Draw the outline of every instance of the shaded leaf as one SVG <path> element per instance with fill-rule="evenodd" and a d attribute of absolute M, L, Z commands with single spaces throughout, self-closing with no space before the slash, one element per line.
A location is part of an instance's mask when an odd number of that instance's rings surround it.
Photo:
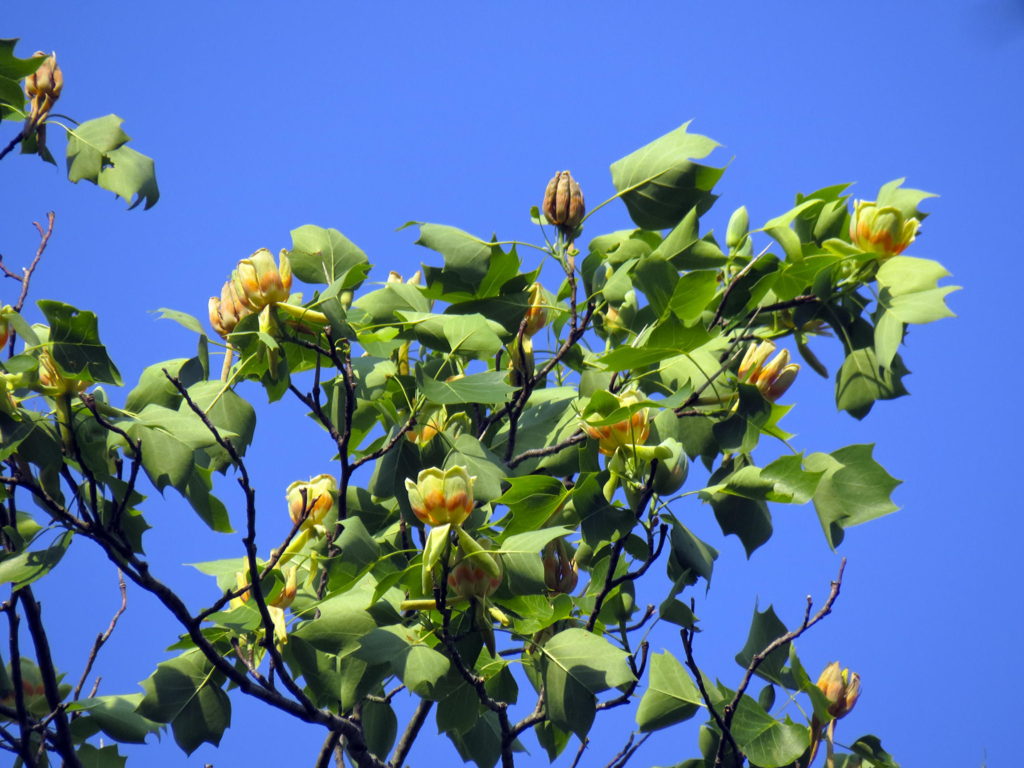
<path fill-rule="evenodd" d="M 679 661 L 669 653 L 665 652 L 651 655 L 648 687 L 641 700 L 636 713 L 636 721 L 640 731 L 654 731 L 691 718 L 703 704 L 703 700 L 698 689 Z"/>

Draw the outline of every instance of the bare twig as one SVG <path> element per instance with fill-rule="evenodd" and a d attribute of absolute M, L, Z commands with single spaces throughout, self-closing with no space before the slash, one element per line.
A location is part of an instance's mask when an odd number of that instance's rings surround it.
<path fill-rule="evenodd" d="M 28 768 L 35 768 L 36 763 L 29 747 L 30 741 L 30 721 L 25 702 L 23 682 L 21 671 L 21 660 L 19 642 L 19 627 L 20 621 L 17 612 L 17 603 L 13 601 L 4 604 L 5 610 L 8 616 L 9 628 L 9 644 L 11 676 L 14 693 L 16 716 L 20 735 L 19 744 L 19 755 Z"/>
<path fill-rule="evenodd" d="M 0 152 L 0 161 L 8 154 L 24 139 L 25 132 L 22 128 Z"/>
<path fill-rule="evenodd" d="M 589 745 L 589 740 L 585 736 L 581 741 L 580 745 L 572 762 L 569 768 L 577 768 L 584 752 Z"/>
<path fill-rule="evenodd" d="M 740 755 L 740 751 L 730 731 L 727 727 L 712 700 L 705 684 L 703 676 L 695 660 L 693 652 L 693 640 L 696 630 L 683 628 L 680 632 L 686 659 L 686 665 L 692 673 L 705 704 L 722 733 L 720 744 L 726 740 L 730 743 L 736 753 Z M 691 612 L 695 606 L 691 599 Z"/>
<path fill-rule="evenodd" d="M 829 594 L 821 609 L 811 617 L 812 597 L 807 596 L 804 617 L 800 625 L 796 628 L 775 639 L 759 652 L 754 655 L 748 665 L 743 678 L 731 702 L 723 710 L 724 727 L 729 728 L 736 710 L 757 669 L 771 653 L 798 638 L 809 629 L 830 614 L 832 608 L 840 593 L 843 575 L 846 565 L 845 556 L 841 561 L 837 576 L 831 583 Z"/>
<path fill-rule="evenodd" d="M 629 760 L 633 756 L 652 734 L 649 732 L 642 737 L 634 744 L 636 733 L 631 733 L 624 747 L 606 764 L 606 768 L 623 768 Z"/>
<path fill-rule="evenodd" d="M 97 636 L 90 651 L 83 673 L 74 690 L 73 701 L 77 701 L 101 648 L 109 639 L 115 629 L 120 618 L 127 608 L 127 591 L 123 573 L 118 569 L 118 582 L 121 599 L 119 606 L 105 631 Z"/>

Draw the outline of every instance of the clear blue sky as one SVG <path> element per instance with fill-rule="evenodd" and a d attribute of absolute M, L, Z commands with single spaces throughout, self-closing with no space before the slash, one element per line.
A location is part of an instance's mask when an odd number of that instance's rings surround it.
<path fill-rule="evenodd" d="M 101 334 L 129 383 L 147 363 L 193 354 L 193 336 L 149 312 L 168 305 L 200 316 L 236 261 L 259 247 L 286 248 L 291 228 L 308 223 L 339 228 L 380 267 L 409 273 L 432 255 L 412 245 L 416 230 L 394 231 L 409 219 L 451 224 L 483 236 L 534 237 L 527 215 L 555 170 L 570 168 L 594 203 L 613 193 L 608 164 L 692 117 L 694 129 L 723 143 L 715 157 L 730 164 L 707 222 L 721 232 L 731 210 L 745 203 L 756 225 L 789 208 L 794 194 L 848 181 L 866 198 L 893 177 L 938 194 L 913 253 L 944 262 L 964 288 L 949 300 L 959 318 L 913 330 L 906 353 L 912 397 L 881 404 L 862 424 L 833 409 L 830 386 L 806 374 L 791 391 L 798 406 L 786 421 L 802 449 L 829 451 L 850 443 L 876 442 L 876 456 L 903 484 L 894 495 L 901 512 L 850 533 L 839 551 L 851 560 L 835 615 L 798 643 L 803 660 L 815 670 L 836 658 L 862 674 L 864 695 L 839 736 L 875 732 L 905 766 L 1013 765 L 1019 757 L 1022 624 L 1018 548 L 1022 535 L 1015 395 L 1022 369 L 1014 338 L 1024 126 L 1024 4 L 1015 0 L 703 3 L 678 1 L 628 3 L 208 3 L 8 3 L 1 36 L 23 38 L 19 51 L 56 50 L 66 78 L 60 109 L 80 119 L 117 112 L 138 149 L 156 158 L 162 198 L 154 210 L 127 212 L 104 191 L 68 184 L 59 171 L 13 154 L 2 162 L 0 250 L 11 265 L 27 261 L 37 244 L 31 222 L 56 209 L 57 231 L 33 286 L 33 298 L 56 298 L 101 313 Z M 822 600 L 839 560 L 826 546 L 811 507 L 777 509 L 775 538 L 747 562 L 736 538 L 722 539 L 709 509 L 695 503 L 680 510 L 686 522 L 723 551 L 711 593 L 698 610 L 706 629 L 697 649 L 708 668 L 734 686 L 741 672 L 730 659 L 742 645 L 755 598 L 795 623 L 807 592 Z M 321 738 L 316 729 L 288 722 L 236 697 L 233 725 L 218 750 L 204 746 L 186 761 L 169 736 L 128 763 L 151 766 L 311 764 Z M 67 629 L 55 634 L 57 661 L 76 676 L 89 646 L 118 603 L 111 568 L 82 542 L 41 592 L 46 616 Z M 284 487 L 292 480 L 330 470 L 331 447 L 288 405 L 265 414 L 250 456 L 265 516 L 265 549 L 285 529 Z M 151 506 L 148 544 L 157 574 L 199 602 L 212 596 L 211 583 L 181 564 L 240 552 L 237 537 L 209 536 L 181 500 L 171 494 Z M 128 614 L 98 664 L 106 693 L 135 691 L 178 632 L 149 597 L 131 590 Z M 696 752 L 693 728 L 685 726 L 649 741 L 632 765 L 669 765 Z M 584 766 L 602 766 L 626 738 L 630 723 L 622 717 L 606 721 Z M 612 204 L 588 223 L 590 235 L 630 226 L 623 207 Z M 431 726 L 410 759 L 415 766 L 448 764 L 428 742 Z M 652 650 L 680 651 L 678 637 L 656 634 Z"/>

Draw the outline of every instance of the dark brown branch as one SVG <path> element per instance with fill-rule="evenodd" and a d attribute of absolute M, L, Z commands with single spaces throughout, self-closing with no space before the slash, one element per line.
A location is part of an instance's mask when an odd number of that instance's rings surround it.
<path fill-rule="evenodd" d="M 405 760 L 415 741 L 433 705 L 432 701 L 425 699 L 421 699 L 396 748 L 390 764 L 393 768 L 402 768 Z"/>
<path fill-rule="evenodd" d="M 313 768 L 328 768 L 330 761 L 341 738 L 341 734 L 335 731 L 329 733 L 322 746 Z"/>
<path fill-rule="evenodd" d="M 115 629 L 120 618 L 127 608 L 127 591 L 123 573 L 118 569 L 118 581 L 121 600 L 118 608 L 105 631 L 97 636 L 90 651 L 86 664 L 80 679 L 75 688 L 72 700 L 77 701 L 94 664 L 100 650 L 109 639 Z"/>
<path fill-rule="evenodd" d="M 629 534 L 628 532 L 619 536 L 614 542 L 604 583 L 600 591 L 596 596 L 594 605 L 586 625 L 586 630 L 591 633 L 595 626 L 604 603 L 610 593 L 616 586 L 643 574 L 660 553 L 660 546 L 656 552 L 652 551 L 650 556 L 644 566 L 634 576 L 628 573 L 618 578 L 614 576 Z M 634 511 L 637 521 L 648 505 L 653 495 L 653 485 L 657 464 L 656 460 L 652 461 L 648 477 L 641 492 L 637 507 Z M 664 532 L 661 539 L 664 544 Z"/>
<path fill-rule="evenodd" d="M 20 755 L 27 768 L 35 768 L 36 764 L 30 749 L 30 720 L 25 703 L 19 643 L 19 620 L 16 601 L 5 603 L 4 608 L 8 615 L 9 629 L 9 650 L 11 661 L 11 676 L 15 699 L 16 719 L 19 727 L 20 739 L 18 743 Z"/>
<path fill-rule="evenodd" d="M 583 431 L 576 431 L 568 438 L 556 444 L 549 446 L 527 450 L 517 455 L 506 463 L 510 468 L 514 468 L 524 461 L 533 458 L 542 457 L 555 454 L 563 450 L 586 440 L 587 436 Z"/>
<path fill-rule="evenodd" d="M 42 680 L 47 704 L 54 715 L 53 721 L 56 729 L 55 749 L 62 758 L 65 765 L 71 768 L 81 768 L 81 764 L 76 754 L 67 716 L 62 703 L 55 669 L 42 619 L 39 605 L 30 586 L 26 585 L 17 590 L 15 598 L 23 606 L 25 618 L 36 653 L 36 661 Z"/>
<path fill-rule="evenodd" d="M 183 398 L 185 402 L 201 421 L 219 446 L 227 452 L 240 475 L 239 482 L 246 499 L 246 534 L 243 540 L 247 560 L 249 581 L 253 588 L 250 593 L 254 598 L 263 626 L 262 644 L 270 657 L 272 672 L 276 671 L 284 685 L 306 711 L 316 710 L 314 706 L 289 673 L 277 647 L 274 635 L 274 624 L 260 586 L 260 570 L 257 563 L 255 491 L 251 484 L 247 468 L 231 442 L 223 437 L 204 411 L 194 401 L 181 381 L 164 370 L 164 374 Z"/>
<path fill-rule="evenodd" d="M 736 754 L 741 754 L 739 748 L 717 709 L 711 699 L 702 674 L 695 660 L 693 652 L 693 640 L 696 630 L 683 628 L 680 632 L 686 659 L 686 664 L 693 676 L 706 706 L 719 728 L 722 735 L 719 746 L 727 739 Z M 695 606 L 691 599 L 691 612 Z"/>
<path fill-rule="evenodd" d="M 22 128 L 0 152 L 0 161 L 15 148 L 25 138 L 25 132 Z"/>
<path fill-rule="evenodd" d="M 649 732 L 642 737 L 639 741 L 634 744 L 635 734 L 631 733 L 624 747 L 612 759 L 606 766 L 606 768 L 623 768 L 629 760 L 643 745 L 652 734 Z"/>
<path fill-rule="evenodd" d="M 709 328 L 716 326 L 722 318 L 727 300 L 738 283 L 753 267 L 767 251 L 763 252 L 752 258 L 729 283 L 723 292 L 722 297 Z"/>
<path fill-rule="evenodd" d="M 616 708 L 630 701 L 642 677 L 648 661 L 648 655 L 649 645 L 647 641 L 643 641 L 640 647 L 641 661 L 639 666 L 634 668 L 634 679 L 620 695 L 612 699 L 603 702 L 599 702 L 596 707 L 598 711 Z M 634 665 L 633 657 L 630 657 L 630 664 Z"/>
<path fill-rule="evenodd" d="M 400 429 L 380 448 L 352 462 L 350 467 L 353 471 L 363 465 L 371 461 L 375 461 L 390 452 L 399 442 L 401 438 L 415 426 L 416 422 L 414 415 L 410 417 Z"/>

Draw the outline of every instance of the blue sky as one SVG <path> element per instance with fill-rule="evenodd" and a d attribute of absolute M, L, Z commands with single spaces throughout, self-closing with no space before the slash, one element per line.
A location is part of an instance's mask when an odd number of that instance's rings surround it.
<path fill-rule="evenodd" d="M 613 194 L 608 164 L 685 121 L 723 144 L 712 158 L 729 165 L 705 225 L 722 231 L 732 209 L 746 204 L 756 225 L 790 208 L 794 194 L 848 181 L 866 199 L 893 177 L 937 194 L 913 254 L 942 261 L 964 288 L 949 299 L 958 318 L 915 329 L 908 339 L 909 398 L 882 404 L 862 423 L 834 411 L 830 385 L 804 374 L 790 393 L 798 406 L 786 420 L 801 449 L 830 451 L 849 443 L 877 442 L 876 458 L 904 484 L 894 493 L 901 512 L 850 533 L 839 552 L 849 558 L 846 584 L 834 615 L 798 643 L 803 661 L 815 669 L 837 658 L 863 676 L 863 696 L 839 736 L 874 732 L 904 766 L 1011 765 L 1017 758 L 1022 600 L 1014 586 L 1021 537 L 1014 391 L 1022 371 L 1011 324 L 1016 310 L 1020 178 L 1024 177 L 1022 85 L 1024 70 L 1024 3 L 1011 0 L 675 3 L 290 3 L 61 3 L 5 8 L 3 37 L 22 37 L 21 52 L 56 50 L 67 81 L 59 107 L 79 120 L 118 112 L 138 149 L 156 159 L 162 198 L 154 210 L 127 212 L 104 191 L 68 184 L 60 171 L 13 154 L 2 162 L 0 249 L 9 265 L 28 261 L 37 242 L 30 222 L 56 210 L 57 229 L 31 293 L 100 312 L 101 334 L 128 383 L 150 362 L 193 354 L 193 336 L 150 312 L 166 305 L 200 316 L 236 261 L 259 247 L 287 248 L 290 229 L 308 223 L 338 228 L 368 253 L 381 280 L 390 268 L 409 273 L 432 254 L 413 245 L 415 230 L 395 230 L 409 219 L 451 224 L 482 236 L 535 239 L 528 215 L 553 172 L 569 167 L 593 204 Z M 822 600 L 837 566 L 810 507 L 776 510 L 776 537 L 748 562 L 735 538 L 722 539 L 709 510 L 695 502 L 680 509 L 685 521 L 722 551 L 712 590 L 698 610 L 706 630 L 699 640 L 700 661 L 734 685 L 741 674 L 731 658 L 742 647 L 755 598 L 791 624 L 799 619 L 807 592 Z M 58 662 L 75 673 L 117 604 L 116 580 L 106 562 L 82 543 L 41 591 L 46 616 L 66 629 L 55 633 Z M 266 516 L 266 548 L 286 529 L 282 490 L 293 480 L 329 470 L 330 448 L 296 408 L 286 405 L 263 413 L 251 458 Z M 165 765 L 312 763 L 321 738 L 316 730 L 275 717 L 236 697 L 234 723 L 218 751 L 205 746 L 186 760 L 168 736 L 136 764 Z M 156 572 L 198 602 L 211 597 L 212 584 L 181 564 L 234 554 L 238 537 L 210 536 L 178 497 L 151 506 L 148 541 Z M 149 597 L 131 590 L 127 615 L 98 664 L 105 693 L 134 691 L 178 633 Z M 692 727 L 648 741 L 632 765 L 669 765 L 696 752 Z M 628 735 L 629 720 L 609 718 L 582 765 L 603 765 Z M 588 222 L 588 236 L 630 226 L 624 207 L 613 203 Z M 416 766 L 445 763 L 425 737 L 409 759 Z M 665 631 L 652 644 L 679 653 L 678 638 Z"/>

